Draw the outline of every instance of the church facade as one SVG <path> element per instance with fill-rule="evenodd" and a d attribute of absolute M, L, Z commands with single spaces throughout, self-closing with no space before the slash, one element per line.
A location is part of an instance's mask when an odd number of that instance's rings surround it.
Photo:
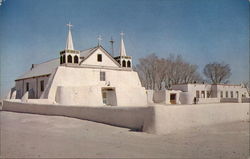
<path fill-rule="evenodd" d="M 66 48 L 59 53 L 59 58 L 53 59 L 44 63 L 32 65 L 30 70 L 16 80 L 15 89 L 12 90 L 11 97 L 13 99 L 22 99 L 22 101 L 27 101 L 30 99 L 46 99 L 51 102 L 66 105 L 74 105 L 97 106 L 105 105 L 116 106 L 143 106 L 147 105 L 147 97 L 145 88 L 141 84 L 137 72 L 133 71 L 132 66 L 132 57 L 127 55 L 122 34 L 121 33 L 120 56 L 114 57 L 100 45 L 86 50 L 80 51 L 74 49 L 71 31 L 71 25 L 69 24 L 69 30 L 66 44 Z"/>

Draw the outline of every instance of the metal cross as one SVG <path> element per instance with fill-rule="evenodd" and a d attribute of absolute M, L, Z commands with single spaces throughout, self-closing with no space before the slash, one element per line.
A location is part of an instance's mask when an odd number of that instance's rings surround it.
<path fill-rule="evenodd" d="M 125 34 L 126 33 L 122 32 L 119 34 L 123 37 Z"/>
<path fill-rule="evenodd" d="M 74 26 L 69 22 L 69 24 L 65 24 L 68 26 L 69 30 L 72 29 L 70 28 Z"/>
<path fill-rule="evenodd" d="M 102 38 L 100 34 L 97 38 L 98 42 L 98 46 L 100 46 L 100 45 Z"/>

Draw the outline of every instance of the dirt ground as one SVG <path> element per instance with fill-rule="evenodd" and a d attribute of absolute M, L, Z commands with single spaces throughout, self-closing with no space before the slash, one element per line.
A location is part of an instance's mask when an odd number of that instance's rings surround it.
<path fill-rule="evenodd" d="M 55 116 L 50 116 L 0 111 L 1 145 L 0 154 L 1 158 L 63 158 L 172 158 L 202 158 L 209 158 L 214 159 L 218 158 L 233 159 L 239 158 L 246 159 L 249 155 L 249 122 L 238 122 L 204 127 L 194 128 L 189 130 L 181 131 L 166 135 L 154 135 L 141 132 L 137 132 L 124 128 L 116 127 L 98 123 L 71 118 Z"/>

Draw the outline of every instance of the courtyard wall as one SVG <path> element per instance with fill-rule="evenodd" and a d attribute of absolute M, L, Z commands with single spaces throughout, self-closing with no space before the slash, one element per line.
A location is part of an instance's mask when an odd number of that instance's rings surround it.
<path fill-rule="evenodd" d="M 18 112 L 39 114 L 48 115 L 54 115 L 72 117 L 87 120 L 93 121 L 126 128 L 143 130 L 145 132 L 155 134 L 164 134 L 173 133 L 174 131 L 196 127 L 230 122 L 241 121 L 249 121 L 249 103 L 229 103 L 207 104 L 187 105 L 163 106 L 163 105 L 131 107 L 119 106 L 73 106 L 49 104 L 22 103 L 17 101 L 5 100 L 4 99 L 2 111 L 11 111 Z"/>

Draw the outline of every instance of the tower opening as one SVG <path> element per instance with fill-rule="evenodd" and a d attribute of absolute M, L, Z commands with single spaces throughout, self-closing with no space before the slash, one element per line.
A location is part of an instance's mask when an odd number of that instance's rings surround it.
<path fill-rule="evenodd" d="M 67 56 L 68 62 L 68 63 L 72 63 L 72 56 L 70 55 Z"/>

